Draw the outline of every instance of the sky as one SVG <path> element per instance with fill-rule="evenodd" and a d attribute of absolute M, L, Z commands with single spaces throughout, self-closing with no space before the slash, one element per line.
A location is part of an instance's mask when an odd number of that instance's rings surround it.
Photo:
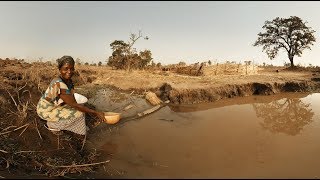
<path fill-rule="evenodd" d="M 293 16 L 298 16 L 310 27 L 315 31 L 316 41 L 310 50 L 304 50 L 301 57 L 295 56 L 294 63 L 306 66 L 310 64 L 320 66 L 320 10 L 320 1 L 234 1 L 130 1 L 30 1 L 26 2 L 20 1 L 0 1 L 0 58 L 14 58 L 30 60 L 37 60 L 41 59 L 53 61 L 64 55 L 71 55 L 74 59 L 78 58 L 83 62 L 96 63 L 100 61 L 104 64 L 112 52 L 110 45 L 114 40 L 122 40 L 128 43 L 131 33 L 137 34 L 140 30 L 143 36 L 149 36 L 148 41 L 140 37 L 133 46 L 139 51 L 150 50 L 154 61 L 163 64 L 173 64 L 182 61 L 188 64 L 207 61 L 217 62 L 234 61 L 238 62 L 251 61 L 257 64 L 263 63 L 277 65 L 282 65 L 289 62 L 285 52 L 281 50 L 275 59 L 270 60 L 260 45 L 254 48 L 253 44 L 258 37 L 258 33 L 263 31 L 262 27 L 265 21 L 270 21 L 277 17 L 286 18 Z"/>

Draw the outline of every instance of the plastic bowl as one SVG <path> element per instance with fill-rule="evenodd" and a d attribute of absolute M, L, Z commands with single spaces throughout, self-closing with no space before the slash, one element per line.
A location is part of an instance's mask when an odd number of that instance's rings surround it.
<path fill-rule="evenodd" d="M 108 124 L 113 124 L 117 123 L 120 119 L 120 113 L 110 112 L 104 112 L 105 116 L 105 122 Z"/>
<path fill-rule="evenodd" d="M 86 97 L 80 94 L 76 93 L 74 93 L 74 95 L 75 99 L 78 104 L 83 104 L 87 102 L 88 100 Z"/>

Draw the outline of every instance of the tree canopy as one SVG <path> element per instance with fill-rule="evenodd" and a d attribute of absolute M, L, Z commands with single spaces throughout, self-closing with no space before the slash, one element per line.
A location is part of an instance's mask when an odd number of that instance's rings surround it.
<path fill-rule="evenodd" d="M 291 16 L 288 18 L 281 18 L 277 17 L 271 21 L 266 21 L 262 28 L 266 31 L 258 33 L 258 38 L 254 44 L 254 46 L 263 46 L 263 51 L 265 51 L 270 59 L 274 59 L 277 56 L 280 49 L 284 49 L 286 51 L 292 67 L 294 67 L 293 59 L 295 55 L 301 57 L 302 52 L 305 48 L 311 50 L 310 46 L 316 41 L 314 35 L 315 31 L 311 27 L 307 27 L 306 24 L 308 22 L 303 22 L 299 17 L 295 16 Z"/>
<path fill-rule="evenodd" d="M 111 43 L 110 46 L 113 51 L 111 56 L 109 57 L 106 64 L 117 69 L 124 69 L 128 70 L 135 69 L 142 69 L 144 68 L 151 63 L 152 58 L 152 54 L 150 50 L 145 50 L 138 53 L 134 47 L 133 49 L 133 46 L 138 39 L 142 37 L 142 35 L 140 31 L 138 35 L 134 34 L 131 34 L 130 39 L 131 40 L 126 43 L 121 40 L 116 40 Z M 150 38 L 146 37 L 144 38 L 147 40 Z"/>

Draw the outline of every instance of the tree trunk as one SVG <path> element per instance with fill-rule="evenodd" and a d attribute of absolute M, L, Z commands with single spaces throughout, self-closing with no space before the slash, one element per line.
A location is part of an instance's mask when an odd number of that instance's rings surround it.
<path fill-rule="evenodd" d="M 289 59 L 291 64 L 291 68 L 295 67 L 294 66 L 293 60 L 293 56 L 289 56 Z"/>

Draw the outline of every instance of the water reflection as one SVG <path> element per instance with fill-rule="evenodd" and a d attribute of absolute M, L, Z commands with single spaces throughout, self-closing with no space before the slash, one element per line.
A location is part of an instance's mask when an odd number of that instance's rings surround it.
<path fill-rule="evenodd" d="M 191 104 L 177 104 L 179 105 L 171 104 L 169 105 L 170 109 L 175 112 L 193 112 L 207 110 L 214 108 L 218 108 L 223 107 L 235 105 L 242 105 L 256 103 L 269 103 L 271 102 L 280 100 L 284 98 L 294 99 L 297 98 L 304 98 L 308 96 L 310 94 L 306 93 L 281 93 L 279 94 L 267 96 L 257 96 L 237 97 L 225 99 L 222 99 L 218 101 L 209 103 Z"/>
<path fill-rule="evenodd" d="M 212 108 L 217 108 L 235 105 L 239 105 L 252 104 L 253 108 L 255 111 L 257 117 L 263 118 L 263 122 L 260 123 L 262 127 L 268 129 L 272 132 L 284 133 L 290 135 L 295 135 L 299 133 L 303 128 L 305 126 L 311 122 L 314 115 L 310 103 L 306 103 L 301 100 L 305 98 L 310 94 L 306 93 L 281 93 L 276 95 L 266 96 L 257 96 L 241 97 L 229 99 L 225 99 L 212 103 L 205 103 L 194 105 L 169 105 L 170 109 L 175 112 L 192 112 L 208 110 Z"/>
<path fill-rule="evenodd" d="M 319 138 L 320 121 L 319 120 L 320 94 L 282 93 L 277 95 L 263 96 L 254 96 L 221 100 L 213 103 L 190 105 L 171 105 L 136 121 L 129 122 L 124 126 L 110 130 L 109 127 L 100 127 L 93 132 L 88 133 L 87 148 L 101 150 L 104 159 L 112 159 L 106 168 L 99 168 L 100 175 L 93 178 L 109 177 L 111 173 L 112 178 L 232 178 L 309 178 L 320 177 L 319 167 L 320 159 L 316 157 L 320 149 Z M 174 121 L 165 121 L 159 119 L 172 120 Z"/>
<path fill-rule="evenodd" d="M 314 114 L 310 106 L 310 103 L 305 103 L 300 100 L 302 99 L 294 98 L 285 98 L 277 101 L 273 101 L 269 103 L 253 103 L 253 107 L 256 112 L 257 117 L 260 117 L 264 119 L 261 123 L 262 127 L 274 132 L 280 133 L 281 132 L 290 135 L 296 135 L 302 130 L 304 126 L 312 122 L 312 118 Z"/>

